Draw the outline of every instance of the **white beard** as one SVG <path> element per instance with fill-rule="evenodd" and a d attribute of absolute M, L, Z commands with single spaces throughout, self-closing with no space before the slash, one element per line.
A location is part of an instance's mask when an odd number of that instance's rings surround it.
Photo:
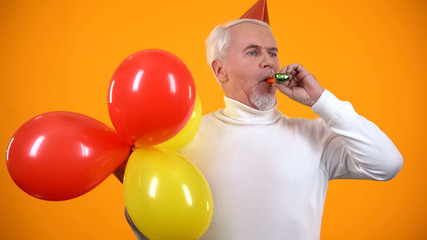
<path fill-rule="evenodd" d="M 259 110 L 263 110 L 261 111 L 267 110 L 275 106 L 277 101 L 275 92 L 273 93 L 260 93 L 256 87 L 252 92 L 249 101 Z"/>

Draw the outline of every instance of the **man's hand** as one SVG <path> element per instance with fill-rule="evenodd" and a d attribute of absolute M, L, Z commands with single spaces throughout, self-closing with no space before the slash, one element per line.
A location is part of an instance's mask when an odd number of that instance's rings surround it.
<path fill-rule="evenodd" d="M 281 73 L 287 73 L 290 77 L 289 81 L 282 83 L 274 83 L 273 86 L 275 86 L 283 93 L 290 98 L 300 103 L 311 107 L 320 97 L 324 90 L 316 79 L 305 69 L 299 64 L 295 63 L 284 67 L 281 71 Z"/>

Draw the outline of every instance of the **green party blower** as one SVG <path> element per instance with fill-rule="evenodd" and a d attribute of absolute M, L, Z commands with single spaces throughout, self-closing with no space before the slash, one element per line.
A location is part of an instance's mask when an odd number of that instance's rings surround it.
<path fill-rule="evenodd" d="M 288 81 L 290 78 L 290 76 L 286 73 L 275 73 L 275 74 L 274 78 L 271 78 L 267 79 L 267 82 L 270 83 L 279 83 Z"/>

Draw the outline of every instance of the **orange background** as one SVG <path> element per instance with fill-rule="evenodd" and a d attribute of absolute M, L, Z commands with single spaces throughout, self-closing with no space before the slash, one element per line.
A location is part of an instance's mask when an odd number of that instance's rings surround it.
<path fill-rule="evenodd" d="M 0 6 L 0 50 L 1 54 L 0 107 L 1 118 L 0 147 L 2 151 L 0 169 L 0 239 L 135 239 L 123 216 L 124 199 L 121 185 L 112 175 L 92 191 L 78 198 L 61 202 L 49 202 L 30 197 L 14 184 L 7 171 L 5 157 L 8 140 L 24 122 L 41 113 L 59 110 L 73 111 L 87 115 L 111 125 L 107 107 L 107 93 L 109 81 L 115 69 L 124 58 L 140 49 L 157 48 L 172 52 L 183 60 L 193 74 L 205 114 L 223 106 L 222 93 L 206 63 L 204 41 L 214 26 L 238 18 L 253 4 L 256 0 L 174 1 L 139 1 L 133 0 L 111 1 L 68 1 L 40 0 L 36 1 L 1 1 Z M 322 239 L 427 239 L 427 232 L 425 198 L 427 194 L 426 177 L 427 161 L 422 151 L 426 149 L 427 119 L 426 95 L 427 2 L 414 0 L 352 1 L 327 1 L 305 0 L 294 1 L 268 0 L 271 25 L 279 45 L 281 65 L 299 62 L 316 76 L 322 85 L 341 99 L 350 101 L 359 113 L 376 123 L 394 142 L 404 157 L 404 167 L 394 180 L 387 182 L 336 180 L 330 182 L 323 220 Z M 279 109 L 290 117 L 316 118 L 310 109 L 279 96 Z"/>

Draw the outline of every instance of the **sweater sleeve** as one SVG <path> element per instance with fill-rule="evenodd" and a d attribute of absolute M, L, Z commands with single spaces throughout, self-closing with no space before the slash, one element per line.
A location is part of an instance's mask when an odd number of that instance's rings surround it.
<path fill-rule="evenodd" d="M 326 133 L 320 138 L 324 146 L 321 162 L 325 170 L 329 175 L 329 180 L 336 179 L 367 179 L 383 181 L 390 180 L 399 172 L 403 165 L 403 159 L 400 153 L 390 139 L 374 124 L 356 113 L 352 105 L 348 102 L 341 101 L 332 94 L 326 89 L 316 103 L 312 106 L 312 110 L 322 118 L 326 125 Z"/>

